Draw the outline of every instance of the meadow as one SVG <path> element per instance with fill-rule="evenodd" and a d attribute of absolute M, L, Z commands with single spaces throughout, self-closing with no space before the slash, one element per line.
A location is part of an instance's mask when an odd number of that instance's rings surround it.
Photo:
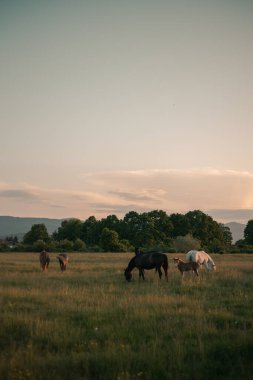
<path fill-rule="evenodd" d="M 133 273 L 133 282 L 127 283 L 124 278 L 123 271 L 133 254 L 129 253 L 70 253 L 70 262 L 66 272 L 61 273 L 55 253 L 51 253 L 51 262 L 47 273 L 41 271 L 37 253 L 0 253 L 1 270 L 0 283 L 0 380 L 70 380 L 134 380 L 239 379 L 251 379 L 253 371 L 253 255 L 239 254 L 212 255 L 217 267 L 216 272 L 208 273 L 202 270 L 198 278 L 187 272 L 183 280 L 172 262 L 173 254 L 168 254 L 170 266 L 168 283 L 153 271 L 146 271 L 146 282 L 139 281 L 137 269 Z M 176 255 L 184 259 L 185 255 Z"/>

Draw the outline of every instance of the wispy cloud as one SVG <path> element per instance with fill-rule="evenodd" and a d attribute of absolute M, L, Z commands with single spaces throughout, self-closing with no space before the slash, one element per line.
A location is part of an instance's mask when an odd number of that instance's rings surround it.
<path fill-rule="evenodd" d="M 78 188 L 68 189 L 46 188 L 25 184 L 7 185 L 9 184 L 0 185 L 0 205 L 3 210 L 13 210 L 21 206 L 22 202 L 26 204 L 23 208 L 24 213 L 29 204 L 29 213 L 39 217 L 43 211 L 43 216 L 70 217 L 77 217 L 84 219 L 91 215 L 99 217 L 104 217 L 112 213 L 116 214 L 121 218 L 127 211 L 134 210 L 140 212 L 149 211 L 155 209 L 164 209 L 167 213 L 178 212 L 184 213 L 190 210 L 199 209 L 211 215 L 221 221 L 239 220 L 244 221 L 252 217 L 253 203 L 253 173 L 230 170 L 218 170 L 211 168 L 204 169 L 176 170 L 157 170 L 114 171 L 85 173 L 80 177 Z"/>
<path fill-rule="evenodd" d="M 136 191 L 137 190 L 128 192 L 124 191 L 110 191 L 109 193 L 125 200 L 126 201 L 133 201 L 140 202 L 144 201 L 159 202 L 164 195 L 165 195 L 165 191 L 164 191 L 160 189 L 143 189 L 138 192 Z"/>
<path fill-rule="evenodd" d="M 99 216 L 104 217 L 107 215 L 115 214 L 121 217 L 123 216 L 130 211 L 135 211 L 139 213 L 147 212 L 153 210 L 153 208 L 136 206 L 135 204 L 130 204 L 129 202 L 129 204 L 124 206 L 124 205 L 114 207 L 110 207 L 109 208 L 107 204 L 93 204 L 92 206 L 95 213 L 96 214 L 101 215 Z"/>
<path fill-rule="evenodd" d="M 4 190 L 0 190 L 0 197 L 6 198 L 10 198 L 15 199 L 26 201 L 38 201 L 39 199 L 39 197 L 29 191 L 18 189 L 8 189 Z"/>
<path fill-rule="evenodd" d="M 159 208 L 166 210 L 168 212 L 184 212 L 194 209 L 200 209 L 206 212 L 209 210 L 220 210 L 220 214 L 216 213 L 217 217 L 221 220 L 226 221 L 228 213 L 221 211 L 224 209 L 231 210 L 230 216 L 239 218 L 239 211 L 233 215 L 232 210 L 249 209 L 248 213 L 242 212 L 241 218 L 247 218 L 253 208 L 253 174 L 245 171 L 225 170 L 219 170 L 214 168 L 196 169 L 180 170 L 170 169 L 166 170 L 154 169 L 150 170 L 118 171 L 93 173 L 86 173 L 83 178 L 86 187 L 93 187 L 102 191 L 109 204 L 113 202 L 118 205 L 113 209 L 120 210 L 127 210 L 130 203 L 134 210 L 138 208 L 144 210 Z M 106 207 L 106 201 L 102 204 Z"/>

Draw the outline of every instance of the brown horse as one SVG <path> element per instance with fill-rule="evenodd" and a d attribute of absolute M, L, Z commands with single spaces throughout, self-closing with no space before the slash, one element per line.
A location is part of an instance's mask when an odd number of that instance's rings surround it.
<path fill-rule="evenodd" d="M 68 259 L 69 261 L 67 254 L 63 253 L 60 253 L 57 257 L 57 258 L 59 261 L 61 271 L 65 271 L 68 263 Z"/>
<path fill-rule="evenodd" d="M 48 268 L 50 262 L 50 258 L 48 252 L 47 253 L 44 249 L 40 254 L 39 259 L 41 265 L 42 271 L 46 271 Z"/>
<path fill-rule="evenodd" d="M 183 278 L 184 272 L 189 271 L 190 271 L 194 272 L 196 276 L 200 276 L 199 275 L 198 271 L 200 267 L 200 264 L 196 262 L 191 261 L 189 262 L 185 262 L 182 260 L 178 258 L 173 258 L 175 265 L 179 270 Z"/>

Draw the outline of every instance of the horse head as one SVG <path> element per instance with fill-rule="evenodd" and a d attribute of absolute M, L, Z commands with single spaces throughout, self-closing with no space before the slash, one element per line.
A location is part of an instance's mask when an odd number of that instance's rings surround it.
<path fill-rule="evenodd" d="M 177 267 L 179 263 L 180 259 L 176 257 L 177 258 L 173 258 L 174 263 L 175 267 Z"/>
<path fill-rule="evenodd" d="M 216 266 L 214 262 L 210 260 L 208 260 L 207 265 L 208 272 L 209 271 L 215 271 L 216 270 Z"/>
<path fill-rule="evenodd" d="M 127 267 L 124 272 L 125 277 L 126 281 L 128 281 L 129 282 L 132 278 L 132 274 Z"/>

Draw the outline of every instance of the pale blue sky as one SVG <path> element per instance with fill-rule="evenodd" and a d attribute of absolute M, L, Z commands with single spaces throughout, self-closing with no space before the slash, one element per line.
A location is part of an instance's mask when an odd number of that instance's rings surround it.
<path fill-rule="evenodd" d="M 223 222 L 235 220 L 243 222 L 253 218 L 253 156 L 252 152 L 253 130 L 253 0 L 183 0 L 73 1 L 0 0 L 0 114 L 1 136 L 0 171 L 0 215 L 86 218 L 92 214 L 99 218 L 115 213 L 120 217 L 130 210 L 143 211 L 162 209 L 170 213 L 201 209 Z"/>

